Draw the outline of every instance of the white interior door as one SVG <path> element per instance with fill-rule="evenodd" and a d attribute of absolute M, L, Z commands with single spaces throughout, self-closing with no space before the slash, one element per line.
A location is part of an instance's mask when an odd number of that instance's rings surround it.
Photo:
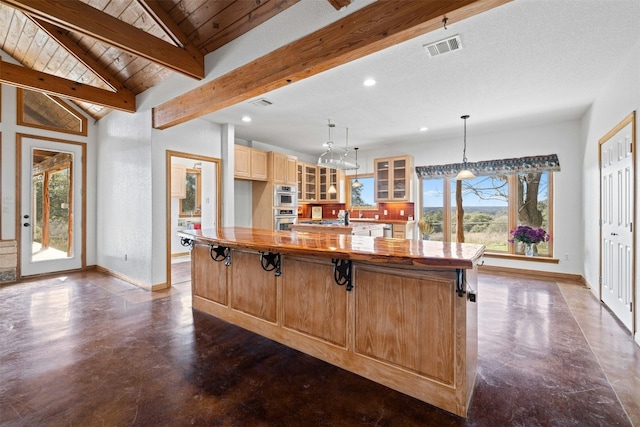
<path fill-rule="evenodd" d="M 634 261 L 633 230 L 634 196 L 634 171 L 631 135 L 632 130 L 630 123 L 601 145 L 601 203 L 602 209 L 601 216 L 602 220 L 601 279 L 601 299 L 615 314 L 629 330 L 633 331 L 633 310 L 632 303 L 634 284 Z"/>
<path fill-rule="evenodd" d="M 82 177 L 82 146 L 77 144 L 58 142 L 29 137 L 22 137 L 20 155 L 21 185 L 20 219 L 21 255 L 21 276 L 26 276 L 66 270 L 78 269 L 82 267 L 82 226 L 83 222 Z"/>

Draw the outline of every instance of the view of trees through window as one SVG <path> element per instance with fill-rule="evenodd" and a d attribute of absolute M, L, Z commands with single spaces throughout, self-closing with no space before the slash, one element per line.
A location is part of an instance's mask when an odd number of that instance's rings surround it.
<path fill-rule="evenodd" d="M 549 232 L 549 218 L 550 172 L 535 172 L 505 176 L 481 176 L 471 180 L 462 181 L 462 204 L 464 212 L 463 222 L 465 242 L 484 244 L 489 252 L 522 253 L 525 249 L 518 244 L 509 244 L 510 230 L 519 225 L 526 225 L 536 228 L 542 228 Z M 423 199 L 422 205 L 423 219 L 431 225 L 428 239 L 442 241 L 456 241 L 456 180 L 434 179 L 424 179 L 422 183 Z M 539 255 L 549 255 L 549 244 L 545 242 L 538 244 Z"/>
<path fill-rule="evenodd" d="M 67 253 L 69 246 L 69 228 L 70 176 L 69 167 L 50 173 L 48 183 L 48 188 L 46 192 L 44 186 L 45 179 L 43 174 L 38 174 L 33 177 L 33 183 L 35 194 L 35 214 L 33 232 L 33 241 L 42 244 L 43 247 L 51 247 Z M 43 219 L 46 220 L 44 210 L 47 205 L 49 206 L 48 237 L 43 235 Z M 44 198 L 48 196 L 48 201 Z"/>

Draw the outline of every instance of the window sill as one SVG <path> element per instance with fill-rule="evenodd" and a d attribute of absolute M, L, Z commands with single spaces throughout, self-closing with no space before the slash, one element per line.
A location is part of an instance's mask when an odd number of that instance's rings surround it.
<path fill-rule="evenodd" d="M 505 259 L 522 261 L 535 262 L 555 264 L 559 264 L 559 259 L 557 259 L 545 256 L 540 256 L 532 257 L 523 255 L 515 254 L 501 254 L 497 253 L 485 252 L 484 257 L 489 258 Z"/>

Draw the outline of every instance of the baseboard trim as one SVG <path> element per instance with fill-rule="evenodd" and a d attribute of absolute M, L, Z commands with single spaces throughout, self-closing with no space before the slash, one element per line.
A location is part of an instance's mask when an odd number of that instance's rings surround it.
<path fill-rule="evenodd" d="M 478 271 L 481 273 L 486 273 L 502 275 L 508 275 L 523 276 L 531 278 L 536 278 L 552 280 L 573 282 L 584 286 L 589 287 L 588 283 L 582 275 L 535 270 L 486 265 L 486 264 L 479 267 Z"/>
<path fill-rule="evenodd" d="M 118 278 L 141 288 L 152 292 L 168 288 L 167 283 L 162 283 L 154 285 L 149 284 L 129 277 L 118 272 L 112 270 L 105 267 L 99 266 L 95 266 L 96 271 Z"/>

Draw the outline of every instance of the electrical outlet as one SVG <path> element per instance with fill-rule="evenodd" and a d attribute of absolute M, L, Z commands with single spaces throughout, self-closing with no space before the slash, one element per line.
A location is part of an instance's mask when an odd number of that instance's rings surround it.
<path fill-rule="evenodd" d="M 383 211 L 384 216 L 385 214 L 385 217 L 388 213 L 386 209 Z"/>
<path fill-rule="evenodd" d="M 565 253 L 563 259 L 565 261 L 570 261 L 570 255 L 567 253 Z"/>
<path fill-rule="evenodd" d="M 128 260 L 128 256 L 126 253 L 124 256 L 124 260 L 127 261 Z"/>
<path fill-rule="evenodd" d="M 335 210 L 332 210 L 332 215 L 335 215 Z"/>
<path fill-rule="evenodd" d="M 400 210 L 400 216 L 404 216 L 404 210 Z"/>

